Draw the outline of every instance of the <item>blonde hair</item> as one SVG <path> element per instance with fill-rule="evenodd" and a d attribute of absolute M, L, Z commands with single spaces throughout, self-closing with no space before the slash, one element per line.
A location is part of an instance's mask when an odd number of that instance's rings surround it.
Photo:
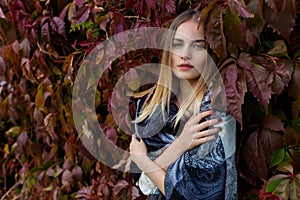
<path fill-rule="evenodd" d="M 159 104 L 161 107 L 162 114 L 165 120 L 164 111 L 167 106 L 167 111 L 169 114 L 170 107 L 170 103 L 172 91 L 177 89 L 173 79 L 176 79 L 170 67 L 162 67 L 165 66 L 171 66 L 171 60 L 170 51 L 163 51 L 162 55 L 160 72 L 157 83 L 154 87 L 154 92 L 149 102 L 142 109 L 140 114 L 134 122 L 140 122 L 152 115 L 156 108 Z M 204 95 L 207 89 L 206 82 L 212 79 L 212 74 L 208 67 L 205 67 L 206 70 L 203 71 L 197 82 L 193 93 L 186 99 L 182 102 L 177 113 L 175 121 L 175 127 L 184 116 L 188 117 L 200 111 L 200 106 Z M 174 33 L 177 29 L 182 23 L 192 19 L 196 21 L 199 21 L 200 12 L 193 10 L 187 10 L 174 19 L 169 28 L 169 29 L 174 30 L 170 35 L 165 35 L 163 40 L 166 48 L 169 49 L 171 48 L 172 41 L 174 37 Z M 214 61 L 211 59 L 207 59 L 207 63 L 210 64 L 210 61 Z M 210 58 L 209 54 L 207 58 Z"/>

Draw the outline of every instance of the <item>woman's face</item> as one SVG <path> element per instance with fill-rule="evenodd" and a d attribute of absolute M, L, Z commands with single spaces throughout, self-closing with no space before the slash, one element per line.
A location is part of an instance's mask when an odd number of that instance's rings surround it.
<path fill-rule="evenodd" d="M 193 20 L 189 20 L 179 25 L 177 29 L 172 42 L 171 51 L 171 66 L 174 74 L 180 79 L 185 79 L 191 82 L 197 81 L 199 77 L 201 72 L 205 66 L 207 58 L 206 44 L 204 38 L 203 28 L 201 25 L 198 29 L 198 22 Z"/>

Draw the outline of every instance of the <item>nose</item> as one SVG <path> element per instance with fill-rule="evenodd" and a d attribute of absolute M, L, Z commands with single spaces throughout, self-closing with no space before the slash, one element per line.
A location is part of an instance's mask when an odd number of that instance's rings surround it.
<path fill-rule="evenodd" d="M 181 59 L 186 60 L 190 60 L 192 58 L 191 51 L 190 47 L 185 47 L 182 52 Z"/>

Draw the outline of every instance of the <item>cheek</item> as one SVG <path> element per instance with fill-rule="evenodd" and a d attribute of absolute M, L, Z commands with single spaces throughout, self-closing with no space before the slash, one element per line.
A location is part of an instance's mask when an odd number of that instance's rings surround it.
<path fill-rule="evenodd" d="M 171 58 L 170 61 L 171 67 L 175 66 L 178 62 L 178 56 L 174 55 L 176 54 L 171 54 Z"/>
<path fill-rule="evenodd" d="M 199 52 L 193 57 L 197 59 L 194 60 L 194 63 L 197 67 L 202 68 L 206 66 L 207 62 L 207 53 L 205 52 L 201 53 L 203 52 L 199 53 Z"/>

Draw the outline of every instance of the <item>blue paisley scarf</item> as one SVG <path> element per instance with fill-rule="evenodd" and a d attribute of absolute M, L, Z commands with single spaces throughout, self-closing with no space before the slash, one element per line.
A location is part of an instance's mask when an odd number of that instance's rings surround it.
<path fill-rule="evenodd" d="M 222 118 L 222 131 L 215 140 L 205 143 L 185 152 L 182 156 L 171 164 L 167 170 L 164 183 L 166 197 L 154 186 L 149 195 L 148 200 L 160 199 L 163 200 L 178 200 L 182 199 L 186 200 L 207 199 L 215 200 L 232 199 L 237 199 L 237 176 L 235 164 L 235 120 L 229 115 L 223 112 L 216 112 L 215 115 Z M 169 114 L 165 111 L 166 120 L 162 116 L 161 106 L 158 106 L 152 115 L 143 122 L 139 123 L 136 129 L 136 133 L 146 144 L 151 159 L 154 159 L 162 153 L 162 149 L 172 143 L 176 138 L 177 133 L 180 133 L 180 128 L 174 128 L 173 122 L 174 118 L 178 111 L 177 105 L 171 100 Z M 211 92 L 207 92 L 204 96 L 201 104 L 200 111 L 211 110 Z M 139 112 L 140 106 L 138 106 L 137 113 Z"/>

